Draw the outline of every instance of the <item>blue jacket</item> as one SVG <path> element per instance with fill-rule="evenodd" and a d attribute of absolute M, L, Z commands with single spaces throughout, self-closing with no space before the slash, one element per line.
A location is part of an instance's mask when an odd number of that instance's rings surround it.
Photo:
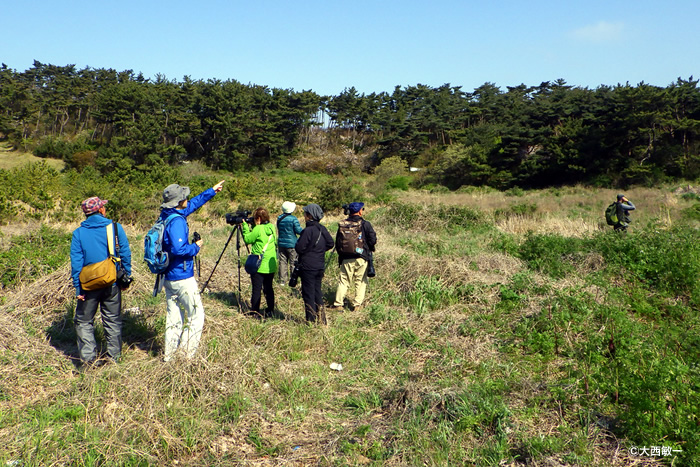
<path fill-rule="evenodd" d="M 200 248 L 194 243 L 189 243 L 189 228 L 186 218 L 215 196 L 216 192 L 210 188 L 189 200 L 186 209 L 166 208 L 161 210 L 160 219 L 164 220 L 172 213 L 180 214 L 170 220 L 165 229 L 163 241 L 163 250 L 169 253 L 169 266 L 165 273 L 165 279 L 169 281 L 175 281 L 189 278 L 194 276 L 194 258 L 199 252 Z"/>
<path fill-rule="evenodd" d="M 294 248 L 297 242 L 297 236 L 301 234 L 303 230 L 298 219 L 292 214 L 283 214 L 277 217 L 278 241 L 278 246 L 281 248 Z"/>
<path fill-rule="evenodd" d="M 76 290 L 76 295 L 81 295 L 79 275 L 84 266 L 100 262 L 108 258 L 107 227 L 113 221 L 97 213 L 88 217 L 81 223 L 80 227 L 74 230 L 72 237 L 70 254 L 71 262 L 71 273 L 73 284 Z M 116 233 L 119 246 L 119 256 L 122 260 L 117 263 L 117 268 L 123 268 L 127 274 L 131 276 L 131 254 L 128 240 L 122 226 L 117 223 Z M 116 255 L 116 243 L 114 247 Z"/>

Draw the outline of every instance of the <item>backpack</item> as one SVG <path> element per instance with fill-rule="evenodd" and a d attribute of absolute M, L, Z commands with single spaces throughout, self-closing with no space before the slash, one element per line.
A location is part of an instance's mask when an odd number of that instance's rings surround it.
<path fill-rule="evenodd" d="M 608 206 L 605 211 L 605 215 L 606 221 L 608 225 L 614 225 L 618 224 L 617 209 L 617 202 L 614 202 Z"/>
<path fill-rule="evenodd" d="M 167 270 L 169 263 L 169 256 L 167 252 L 163 251 L 163 240 L 165 229 L 169 221 L 180 214 L 174 213 L 163 219 L 159 219 L 148 232 L 144 239 L 144 260 L 152 273 L 157 274 L 162 274 Z"/>
<path fill-rule="evenodd" d="M 339 222 L 338 233 L 337 232 L 338 240 L 338 246 L 337 250 L 339 253 L 350 254 L 362 254 L 364 250 L 364 242 L 362 238 L 362 220 L 352 221 L 347 219 Z"/>

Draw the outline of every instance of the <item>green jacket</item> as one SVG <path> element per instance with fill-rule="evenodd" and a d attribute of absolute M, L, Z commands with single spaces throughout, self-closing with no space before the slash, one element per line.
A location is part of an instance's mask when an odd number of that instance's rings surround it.
<path fill-rule="evenodd" d="M 250 226 L 244 221 L 242 225 L 243 238 L 245 243 L 252 245 L 250 253 L 258 255 L 263 254 L 263 258 L 260 266 L 258 272 L 263 274 L 270 273 L 274 273 L 278 270 L 277 263 L 277 256 L 276 249 L 277 241 L 273 224 L 270 223 L 257 225 L 251 230 Z"/>

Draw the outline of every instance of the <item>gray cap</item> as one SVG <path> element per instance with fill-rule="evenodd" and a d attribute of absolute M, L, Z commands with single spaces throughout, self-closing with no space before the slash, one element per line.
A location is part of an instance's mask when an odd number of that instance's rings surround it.
<path fill-rule="evenodd" d="M 303 208 L 303 211 L 310 216 L 312 220 L 316 221 L 320 221 L 324 216 L 322 208 L 317 204 L 309 204 Z"/>
<path fill-rule="evenodd" d="M 175 208 L 181 201 L 186 200 L 190 193 L 190 187 L 183 187 L 177 184 L 170 184 L 163 192 L 163 202 L 160 207 L 161 209 L 170 208 Z"/>
<path fill-rule="evenodd" d="M 618 194 L 617 195 L 617 199 L 619 200 L 625 197 L 625 195 L 620 193 Z"/>

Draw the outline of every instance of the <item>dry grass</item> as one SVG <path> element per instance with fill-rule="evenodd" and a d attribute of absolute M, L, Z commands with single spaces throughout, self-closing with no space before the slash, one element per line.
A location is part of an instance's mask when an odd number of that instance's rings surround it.
<path fill-rule="evenodd" d="M 17 151 L 13 151 L 8 147 L 7 143 L 0 143 L 0 169 L 8 170 L 26 165 L 30 163 L 45 162 L 51 167 L 57 170 L 61 170 L 65 167 L 65 163 L 62 160 L 54 159 L 39 158 L 28 152 Z"/>
<path fill-rule="evenodd" d="M 519 196 L 510 196 L 503 192 L 491 191 L 468 193 L 433 194 L 419 191 L 409 192 L 401 195 L 401 201 L 429 206 L 438 204 L 467 206 L 491 215 L 498 211 L 507 211 L 515 205 L 521 204 L 536 205 L 536 211 L 531 215 L 513 215 L 494 219 L 496 226 L 504 232 L 519 235 L 532 231 L 536 233 L 555 233 L 560 235 L 577 237 L 592 233 L 598 230 L 610 228 L 604 222 L 603 213 L 606 207 L 616 199 L 616 194 L 624 190 L 596 189 L 580 186 L 556 189 L 528 191 Z M 633 188 L 623 193 L 636 204 L 637 209 L 632 215 L 633 225 L 644 225 L 653 220 L 662 226 L 670 226 L 678 217 L 678 210 L 687 204 L 669 189 L 643 188 Z"/>

